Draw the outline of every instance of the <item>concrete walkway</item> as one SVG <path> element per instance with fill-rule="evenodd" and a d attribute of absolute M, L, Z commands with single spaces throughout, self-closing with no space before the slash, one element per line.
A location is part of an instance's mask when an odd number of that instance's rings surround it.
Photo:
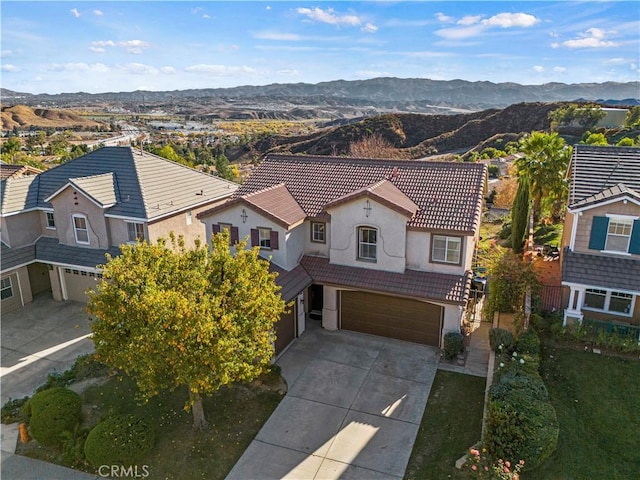
<path fill-rule="evenodd" d="M 277 362 L 289 387 L 288 393 L 229 474 L 227 480 L 312 479 L 338 479 L 397 480 L 403 477 L 417 433 L 440 357 L 440 352 L 436 348 L 346 331 L 329 332 L 318 328 L 311 328 L 287 350 Z"/>
<path fill-rule="evenodd" d="M 482 322 L 469 336 L 469 343 L 466 349 L 464 363 L 463 365 L 448 363 L 445 361 L 440 362 L 438 369 L 467 374 L 476 376 L 487 377 L 490 354 L 489 335 L 492 325 L 486 322 Z"/>

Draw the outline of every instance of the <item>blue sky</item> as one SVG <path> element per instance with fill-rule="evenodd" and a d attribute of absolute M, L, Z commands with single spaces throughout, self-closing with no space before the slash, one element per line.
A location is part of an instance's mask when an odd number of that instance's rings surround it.
<path fill-rule="evenodd" d="M 380 1 L 350 2 L 232 1 L 97 2 L 1 1 L 1 86 L 16 91 L 36 93 L 132 91 L 137 90 L 174 90 L 301 82 L 314 83 L 339 79 L 354 80 L 386 76 L 443 80 L 461 79 L 473 81 L 514 82 L 525 84 L 630 81 L 640 80 L 640 8 L 636 2 L 570 1 L 515 2 L 499 1 L 418 2 Z"/>

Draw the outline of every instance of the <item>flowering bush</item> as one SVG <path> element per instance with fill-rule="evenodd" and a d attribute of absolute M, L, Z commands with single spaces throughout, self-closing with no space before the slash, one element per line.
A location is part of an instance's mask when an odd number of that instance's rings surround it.
<path fill-rule="evenodd" d="M 477 449 L 471 448 L 467 463 L 471 471 L 474 478 L 496 480 L 519 480 L 520 476 L 520 472 L 524 465 L 525 461 L 521 460 L 515 465 L 508 461 L 499 458 L 494 464 L 487 455 L 486 449 L 482 448 L 482 453 Z"/>

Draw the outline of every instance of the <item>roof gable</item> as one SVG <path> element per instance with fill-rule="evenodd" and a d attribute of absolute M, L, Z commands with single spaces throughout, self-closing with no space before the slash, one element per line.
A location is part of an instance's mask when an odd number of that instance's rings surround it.
<path fill-rule="evenodd" d="M 383 205 L 411 219 L 419 209 L 415 203 L 387 179 L 383 180 L 362 188 L 331 201 L 325 205 L 325 209 L 331 208 L 363 197 L 370 198 Z"/>
<path fill-rule="evenodd" d="M 250 205 L 259 212 L 281 225 L 287 229 L 305 219 L 306 215 L 300 206 L 293 197 L 284 184 L 280 184 L 245 195 L 240 199 Z"/>
<path fill-rule="evenodd" d="M 640 205 L 640 194 L 621 183 L 607 189 L 585 198 L 569 207 L 569 210 L 576 212 L 586 210 L 608 204 L 626 200 Z"/>
<path fill-rule="evenodd" d="M 284 183 L 292 196 L 308 217 L 322 217 L 326 205 L 333 201 L 380 182 L 384 179 L 419 208 L 407 224 L 409 228 L 440 230 L 450 230 L 468 233 L 474 232 L 480 220 L 487 166 L 477 163 L 437 162 L 382 160 L 336 157 L 281 155 L 269 155 L 254 171 L 234 195 L 243 196 L 273 186 Z M 394 207 L 414 208 L 399 195 L 391 195 L 391 187 L 386 184 L 380 185 L 377 193 L 379 197 L 393 198 Z"/>
<path fill-rule="evenodd" d="M 80 191 L 87 198 L 99 207 L 104 209 L 113 206 L 117 203 L 115 188 L 115 181 L 113 173 L 109 172 L 104 174 L 75 178 L 70 178 L 68 182 L 50 196 L 44 199 L 46 203 L 49 202 L 61 193 L 68 188 Z"/>

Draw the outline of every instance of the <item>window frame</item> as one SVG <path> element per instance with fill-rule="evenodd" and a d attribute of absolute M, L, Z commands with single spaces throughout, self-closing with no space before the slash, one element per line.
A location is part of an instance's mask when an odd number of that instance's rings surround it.
<path fill-rule="evenodd" d="M 606 252 L 621 253 L 629 253 L 630 242 L 632 233 L 633 233 L 634 219 L 629 217 L 613 216 L 609 216 L 607 228 L 604 251 Z M 626 246 L 622 249 L 610 248 L 610 239 L 611 237 L 619 239 L 626 238 Z M 621 225 L 625 228 L 630 229 L 628 234 L 611 233 L 610 231 L 613 225 L 617 226 Z"/>
<path fill-rule="evenodd" d="M 72 221 L 74 232 L 74 236 L 77 244 L 90 245 L 89 231 L 88 222 L 87 216 L 83 214 L 72 214 Z M 78 239 L 78 231 L 82 231 L 86 232 L 86 236 L 87 240 L 86 241 Z M 84 228 L 79 228 L 76 224 L 76 219 L 83 220 L 85 225 Z"/>
<path fill-rule="evenodd" d="M 135 222 L 127 221 L 127 235 L 128 239 L 127 243 L 134 244 L 138 241 L 146 241 L 146 236 L 144 228 L 144 223 L 140 222 Z M 131 230 L 130 230 L 133 225 L 136 229 L 136 238 L 134 239 L 131 238 Z M 142 235 L 138 235 L 137 228 L 141 226 L 142 232 L 141 230 Z"/>
<path fill-rule="evenodd" d="M 320 222 L 312 221 L 310 225 L 311 226 L 310 233 L 310 242 L 317 243 L 326 244 L 326 222 Z M 321 229 L 322 239 L 317 238 L 316 233 L 318 233 L 314 227 L 322 227 Z"/>
<path fill-rule="evenodd" d="M 587 288 L 585 291 L 585 296 L 582 304 L 581 309 L 589 311 L 600 312 L 612 315 L 627 317 L 632 317 L 634 312 L 634 308 L 636 301 L 636 295 L 632 293 L 600 288 Z M 614 310 L 611 309 L 611 301 L 612 297 L 621 299 L 628 298 L 629 300 L 629 309 L 627 312 Z M 587 294 L 596 295 L 600 295 L 604 297 L 604 300 L 602 308 L 587 305 Z"/>
<path fill-rule="evenodd" d="M 432 263 L 451 265 L 455 265 L 459 266 L 462 265 L 463 255 L 463 248 L 464 240 L 463 236 L 438 234 L 432 233 L 431 236 L 430 261 Z M 439 259 L 434 255 L 436 239 L 439 238 L 444 238 L 445 240 L 444 259 Z M 454 262 L 447 260 L 449 252 L 449 243 L 453 240 L 457 241 L 459 246 L 458 251 L 458 259 Z"/>
<path fill-rule="evenodd" d="M 186 213 L 186 225 L 188 226 L 192 225 L 193 221 L 193 215 L 192 210 L 188 210 Z"/>
<path fill-rule="evenodd" d="M 12 279 L 11 281 L 11 276 L 6 276 L 8 277 L 1 278 L 0 281 L 0 300 L 4 300 L 9 299 L 14 297 Z M 9 290 L 9 295 L 5 296 L 5 291 Z M 8 282 L 8 286 L 6 285 L 2 285 L 5 283 L 3 282 Z"/>
<path fill-rule="evenodd" d="M 258 233 L 258 244 L 261 250 L 272 250 L 271 243 L 271 233 L 272 229 L 265 227 L 257 227 Z M 263 238 L 263 233 L 267 232 L 266 233 L 266 238 Z M 264 241 L 265 245 L 262 245 Z"/>
<path fill-rule="evenodd" d="M 56 230 L 54 212 L 50 212 L 46 211 L 45 216 L 46 228 L 50 230 Z"/>
<path fill-rule="evenodd" d="M 377 261 L 377 250 L 378 228 L 370 226 L 359 226 L 357 229 L 357 260 L 362 261 L 376 263 Z M 369 237 L 366 242 L 363 237 L 365 231 L 369 232 L 373 232 L 375 235 L 375 241 L 372 242 Z M 373 256 L 367 256 L 363 255 L 363 247 L 368 247 L 369 250 L 373 247 L 375 255 Z"/>

